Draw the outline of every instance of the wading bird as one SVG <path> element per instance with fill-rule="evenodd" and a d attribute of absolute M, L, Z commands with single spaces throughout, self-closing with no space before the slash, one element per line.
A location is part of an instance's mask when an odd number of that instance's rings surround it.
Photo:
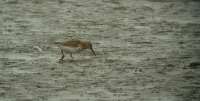
<path fill-rule="evenodd" d="M 62 56 L 61 57 L 59 60 L 59 62 L 63 62 L 65 56 L 64 53 L 66 53 L 70 54 L 70 55 L 73 61 L 73 57 L 72 54 L 74 53 L 78 53 L 86 49 L 90 49 L 92 53 L 96 56 L 96 54 L 94 50 L 93 51 L 92 43 L 89 41 L 84 41 L 77 39 L 71 39 L 71 40 L 60 42 L 55 42 L 56 45 L 60 48 Z"/>

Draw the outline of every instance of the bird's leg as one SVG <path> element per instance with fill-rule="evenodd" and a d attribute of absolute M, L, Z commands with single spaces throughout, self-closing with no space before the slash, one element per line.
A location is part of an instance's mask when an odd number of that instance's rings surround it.
<path fill-rule="evenodd" d="M 73 59 L 72 53 L 70 53 L 70 57 Z"/>
<path fill-rule="evenodd" d="M 61 53 L 62 55 L 60 59 L 59 58 L 59 62 L 63 62 L 64 56 L 65 58 L 63 50 L 61 48 Z"/>
<path fill-rule="evenodd" d="M 70 55 L 70 56 L 72 60 L 70 61 L 73 61 L 73 57 L 71 52 Z"/>

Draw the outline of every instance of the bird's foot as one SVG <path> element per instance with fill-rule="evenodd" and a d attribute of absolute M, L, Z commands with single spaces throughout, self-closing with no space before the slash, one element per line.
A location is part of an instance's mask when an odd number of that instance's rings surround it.
<path fill-rule="evenodd" d="M 62 63 L 60 64 L 64 63 L 64 60 L 63 59 L 59 59 L 58 63 Z"/>
<path fill-rule="evenodd" d="M 74 62 L 74 60 L 72 59 L 70 59 L 69 62 Z"/>

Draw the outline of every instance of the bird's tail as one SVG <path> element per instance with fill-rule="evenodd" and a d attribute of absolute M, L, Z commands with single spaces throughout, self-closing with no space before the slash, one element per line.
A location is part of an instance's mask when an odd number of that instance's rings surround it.
<path fill-rule="evenodd" d="M 63 45 L 63 42 L 54 42 L 55 45 Z"/>

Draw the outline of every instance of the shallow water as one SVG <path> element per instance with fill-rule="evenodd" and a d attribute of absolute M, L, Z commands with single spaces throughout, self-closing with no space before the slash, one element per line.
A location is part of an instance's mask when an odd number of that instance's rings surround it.
<path fill-rule="evenodd" d="M 200 93 L 199 86 L 200 82 L 199 78 L 200 74 L 199 70 L 200 60 L 199 46 L 200 42 L 199 34 L 200 30 L 200 3 L 196 0 L 126 0 L 72 0 L 0 0 L 0 9 L 0 101 L 190 101 L 199 101 L 200 97 Z M 70 61 L 70 57 L 67 53 L 63 64 L 59 64 L 57 60 L 61 57 L 60 50 L 53 43 L 56 41 L 64 40 L 64 39 L 79 38 L 92 41 L 97 56 L 93 56 L 89 49 L 78 54 L 74 54 L 74 61 Z"/>

